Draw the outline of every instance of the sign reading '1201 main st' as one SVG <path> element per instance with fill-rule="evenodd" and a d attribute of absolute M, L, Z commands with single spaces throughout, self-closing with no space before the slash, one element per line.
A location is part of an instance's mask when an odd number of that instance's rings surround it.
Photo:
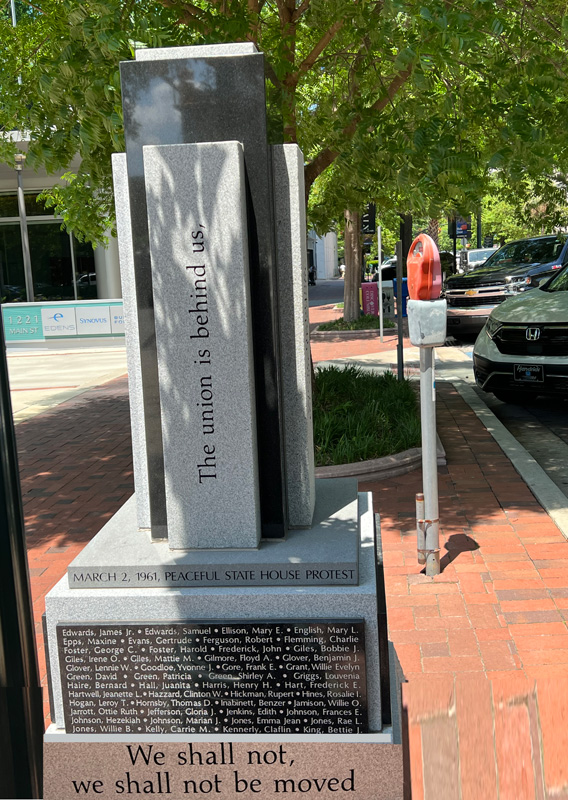
<path fill-rule="evenodd" d="M 271 622 L 154 623 L 62 624 L 57 626 L 66 732 L 71 733 L 225 733 L 350 734 L 368 732 L 363 621 L 296 620 Z"/>

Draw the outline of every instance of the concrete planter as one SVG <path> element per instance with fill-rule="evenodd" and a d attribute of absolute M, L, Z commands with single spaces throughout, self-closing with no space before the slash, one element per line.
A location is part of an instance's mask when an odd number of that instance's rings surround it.
<path fill-rule="evenodd" d="M 412 448 L 400 453 L 376 459 L 349 464 L 320 467 L 315 469 L 316 478 L 354 477 L 361 481 L 367 482 L 390 478 L 405 474 L 421 467 L 422 461 L 422 448 Z M 445 450 L 438 436 L 437 439 L 437 460 L 438 466 L 446 466 Z"/>

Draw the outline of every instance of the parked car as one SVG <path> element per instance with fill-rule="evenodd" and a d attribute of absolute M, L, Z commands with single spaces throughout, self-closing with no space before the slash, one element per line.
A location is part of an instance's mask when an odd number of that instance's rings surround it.
<path fill-rule="evenodd" d="M 568 266 L 540 287 L 511 298 L 493 310 L 475 343 L 473 356 L 475 380 L 480 388 L 507 402 L 520 402 L 530 396 L 541 394 L 558 394 L 568 396 Z"/>
<path fill-rule="evenodd" d="M 396 278 L 396 270 L 397 260 L 395 255 L 394 257 L 385 258 L 380 268 L 383 281 L 389 281 Z M 377 282 L 379 277 L 378 269 L 376 263 L 375 264 L 374 271 L 372 277 L 372 281 Z"/>
<path fill-rule="evenodd" d="M 496 248 L 487 248 L 483 249 L 461 250 L 459 256 L 459 261 L 458 272 L 463 273 L 461 274 L 470 272 L 476 268 L 482 266 L 495 251 Z"/>
<path fill-rule="evenodd" d="M 515 241 L 505 245 L 493 253 L 482 266 L 468 274 L 452 276 L 446 280 L 444 288 L 448 309 L 448 333 L 453 334 L 477 332 L 483 327 L 493 308 L 511 296 L 536 287 L 568 263 L 568 237 L 565 233 Z"/>

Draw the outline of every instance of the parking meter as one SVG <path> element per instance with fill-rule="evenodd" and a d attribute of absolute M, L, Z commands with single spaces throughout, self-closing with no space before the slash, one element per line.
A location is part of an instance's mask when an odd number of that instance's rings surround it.
<path fill-rule="evenodd" d="M 434 240 L 426 234 L 420 234 L 411 245 L 407 259 L 407 268 L 409 297 L 414 300 L 436 300 L 441 295 L 442 277 L 439 252 Z"/>
<path fill-rule="evenodd" d="M 437 461 L 434 348 L 445 344 L 446 332 L 446 299 L 439 299 L 441 290 L 441 269 L 438 249 L 432 238 L 422 233 L 412 243 L 407 260 L 408 283 L 410 299 L 407 306 L 410 343 L 419 348 L 420 358 L 420 391 L 422 446 L 423 492 L 416 495 L 418 563 L 425 564 L 426 575 L 434 577 L 440 572 L 439 516 Z"/>

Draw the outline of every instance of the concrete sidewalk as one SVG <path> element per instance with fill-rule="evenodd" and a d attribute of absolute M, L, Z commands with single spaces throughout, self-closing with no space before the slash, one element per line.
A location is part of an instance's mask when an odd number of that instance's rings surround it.
<path fill-rule="evenodd" d="M 554 680 L 560 691 L 568 676 L 568 543 L 479 417 L 450 382 L 440 382 L 438 387 L 438 430 L 447 454 L 447 467 L 440 469 L 440 513 L 444 571 L 436 578 L 426 578 L 416 560 L 415 494 L 421 487 L 420 471 L 360 488 L 372 490 L 380 522 L 390 642 L 410 691 L 423 680 L 446 688 L 432 700 L 438 704 L 427 718 L 416 715 L 411 694 L 405 697 L 407 764 L 415 798 L 443 798 L 455 795 L 434 792 L 428 772 L 437 738 L 434 726 L 422 739 L 412 726 L 455 713 L 455 687 L 462 682 L 496 687 L 498 681 L 532 681 L 524 697 L 534 696 L 534 681 Z M 31 580 L 44 685 L 46 680 L 40 626 L 45 594 L 65 572 L 69 562 L 133 491 L 126 377 L 91 388 L 17 425 L 24 509 L 26 516 Z M 495 761 L 495 779 L 488 790 L 467 788 L 469 768 L 458 759 L 472 756 L 449 747 L 457 760 L 458 783 L 467 780 L 460 796 L 476 798 L 568 796 L 568 773 L 550 768 L 550 759 L 535 749 L 540 743 L 566 736 L 566 723 L 558 730 L 558 715 L 541 713 L 538 724 L 540 739 L 531 738 L 535 761 L 544 765 L 541 777 L 525 784 L 527 772 L 509 774 L 507 761 L 518 757 L 513 743 L 520 728 L 517 711 L 499 718 L 495 717 L 495 688 L 488 689 L 491 702 L 471 703 L 472 726 L 491 732 L 494 751 L 510 754 Z M 314 360 L 328 360 L 375 355 L 389 363 L 396 362 L 396 338 L 380 345 L 377 338 L 337 337 L 313 346 Z"/>

